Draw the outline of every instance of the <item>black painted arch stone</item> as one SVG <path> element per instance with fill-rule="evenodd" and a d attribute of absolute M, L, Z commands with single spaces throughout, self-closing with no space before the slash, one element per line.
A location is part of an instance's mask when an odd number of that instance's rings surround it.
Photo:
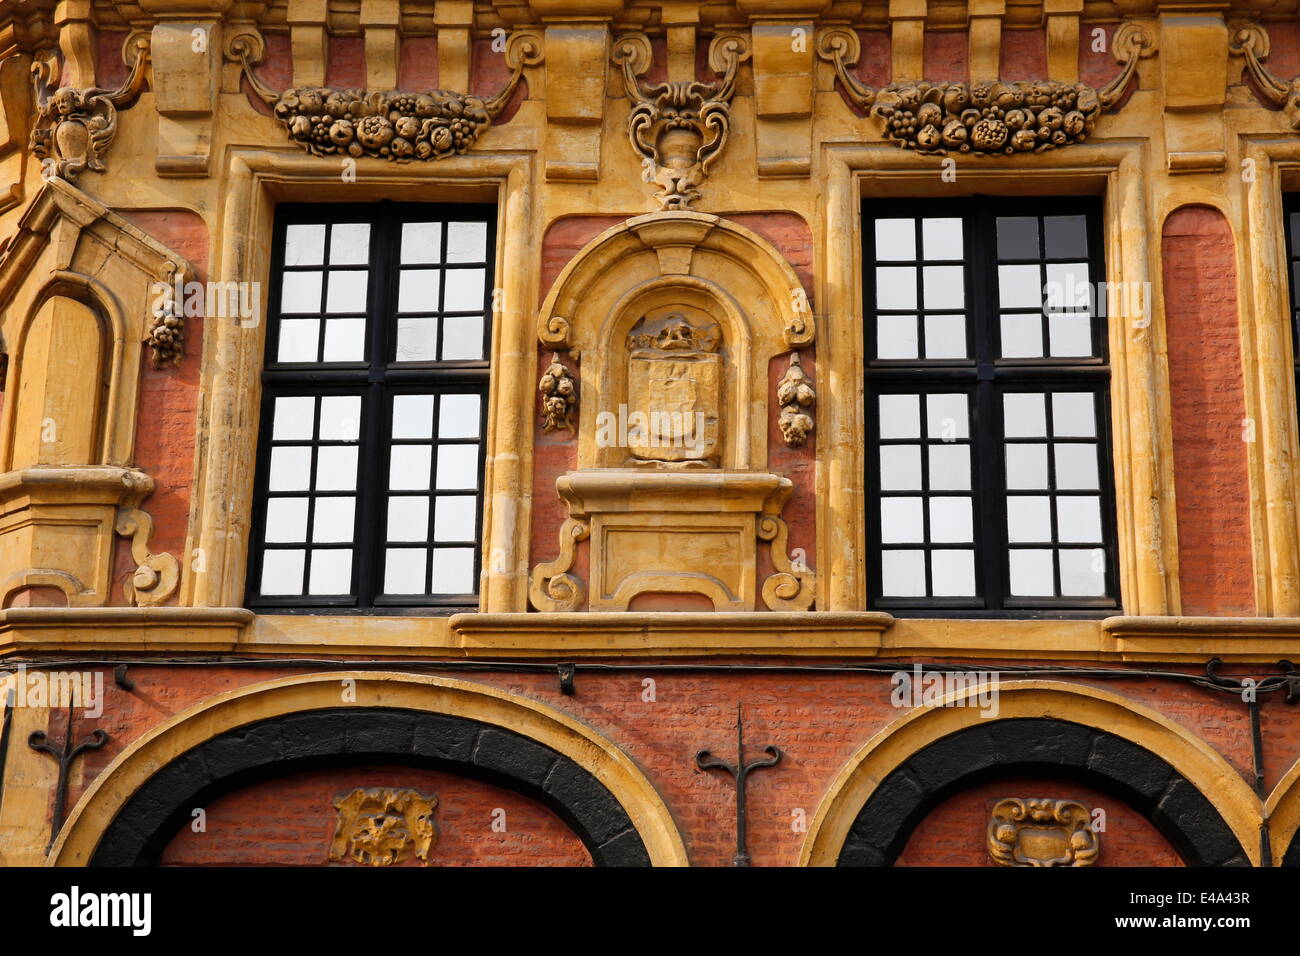
<path fill-rule="evenodd" d="M 915 827 L 943 800 L 971 786 L 1000 777 L 1030 773 L 1076 781 L 1120 798 L 1152 822 L 1189 866 L 1249 866 L 1249 860 L 1233 832 L 1208 798 L 1158 755 L 1104 730 L 1046 717 L 991 720 L 944 737 L 912 755 L 883 780 L 859 811 L 838 857 L 838 866 L 892 866 Z M 1286 856 L 1300 864 L 1299 840 Z"/>
<path fill-rule="evenodd" d="M 465 718 L 392 708 L 332 708 L 284 715 L 232 729 L 195 746 L 160 769 L 128 800 L 107 829 L 91 859 L 91 866 L 156 865 L 167 842 L 191 819 L 191 810 L 250 784 L 304 770 L 376 761 L 443 770 L 502 786 L 545 804 L 564 820 L 587 847 L 597 866 L 650 866 L 649 854 L 625 809 L 593 775 L 566 756 L 515 731 Z"/>

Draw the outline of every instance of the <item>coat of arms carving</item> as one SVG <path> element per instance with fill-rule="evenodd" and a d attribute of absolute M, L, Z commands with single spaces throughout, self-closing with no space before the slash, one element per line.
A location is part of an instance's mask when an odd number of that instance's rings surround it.
<path fill-rule="evenodd" d="M 335 801 L 338 817 L 329 855 L 330 861 L 341 861 L 348 857 L 361 865 L 388 866 L 403 862 L 413 856 L 426 866 L 430 849 L 437 837 L 437 828 L 432 814 L 438 802 L 436 796 L 422 794 L 410 789 L 358 788 Z"/>
<path fill-rule="evenodd" d="M 683 467 L 715 466 L 718 458 L 720 413 L 724 383 L 723 359 L 718 351 L 722 338 L 720 325 L 705 315 L 689 316 L 683 311 L 675 309 L 657 316 L 644 316 L 629 333 L 627 445 L 634 461 L 668 463 Z"/>

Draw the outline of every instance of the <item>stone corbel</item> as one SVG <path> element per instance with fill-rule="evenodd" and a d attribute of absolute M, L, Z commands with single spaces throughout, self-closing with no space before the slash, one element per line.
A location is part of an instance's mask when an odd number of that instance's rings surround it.
<path fill-rule="evenodd" d="M 552 561 L 540 564 L 534 568 L 530 576 L 529 597 L 534 609 L 545 612 L 573 611 L 580 608 L 586 597 L 586 587 L 583 581 L 571 572 L 576 559 L 578 543 L 589 538 L 591 525 L 585 516 L 572 516 L 566 519 L 559 532 L 560 555 Z"/>
<path fill-rule="evenodd" d="M 788 550 L 788 539 L 789 529 L 786 522 L 776 514 L 763 514 L 759 519 L 756 527 L 758 539 L 769 542 L 770 555 L 775 572 L 764 580 L 761 592 L 764 603 L 772 611 L 806 611 L 814 604 L 816 588 L 816 576 L 799 555 L 792 557 Z"/>
<path fill-rule="evenodd" d="M 1052 150 L 1083 141 L 1090 135 L 1100 114 L 1119 105 L 1136 71 L 1139 60 L 1155 52 L 1155 38 L 1141 25 L 1128 21 L 1117 30 L 1111 49 L 1124 66 L 1114 80 L 1099 90 L 1084 84 L 1052 81 L 963 83 L 894 82 L 878 90 L 862 82 L 849 69 L 861 56 L 860 40 L 853 30 L 837 27 L 822 31 L 818 36 L 817 55 L 831 64 L 849 101 L 881 124 L 886 140 L 925 155 L 969 154 L 983 157 Z"/>
<path fill-rule="evenodd" d="M 733 34 L 715 36 L 709 50 L 709 67 L 723 76 L 718 82 L 672 81 L 643 88 L 639 78 L 651 67 L 651 45 L 645 34 L 633 34 L 617 40 L 612 59 L 621 68 L 627 93 L 634 104 L 628 120 L 629 139 L 634 150 L 641 156 L 644 181 L 657 185 L 661 210 L 685 210 L 701 196 L 701 187 L 710 167 L 727 143 L 731 125 L 730 108 L 739 64 L 750 56 L 750 43 L 745 37 Z"/>
<path fill-rule="evenodd" d="M 146 64 L 149 59 L 149 40 L 142 34 L 133 34 L 127 39 L 123 53 L 124 61 L 131 65 L 130 74 L 119 88 L 110 92 L 96 87 L 78 88 L 70 86 L 55 90 L 52 86 L 58 75 L 58 63 L 52 58 L 39 59 L 32 67 L 37 114 L 31 137 L 32 153 L 42 160 L 44 177 L 74 181 L 83 170 L 105 171 L 104 156 L 117 133 L 117 110 L 133 103 L 143 88 Z"/>
<path fill-rule="evenodd" d="M 221 82 L 223 23 L 219 18 L 178 21 L 169 20 L 155 24 L 149 36 L 153 74 L 152 87 L 158 116 L 155 170 L 163 177 L 202 177 L 208 174 L 212 137 L 212 124 Z"/>
<path fill-rule="evenodd" d="M 1284 82 L 1269 71 L 1262 61 L 1268 57 L 1270 50 L 1268 33 L 1260 24 L 1252 22 L 1241 22 L 1232 24 L 1234 29 L 1229 51 L 1233 55 L 1244 57 L 1246 69 L 1261 100 L 1269 107 L 1282 110 L 1291 129 L 1300 129 L 1300 77 Z"/>
<path fill-rule="evenodd" d="M 751 26 L 755 133 L 758 175 L 762 177 L 807 177 L 811 169 L 814 57 L 813 35 L 816 27 L 812 20 L 773 21 L 761 20 Z"/>
<path fill-rule="evenodd" d="M 288 133 L 290 141 L 318 156 L 342 155 L 354 158 L 371 157 L 396 161 L 419 160 L 430 161 L 467 152 L 495 119 L 501 115 L 527 69 L 542 63 L 541 39 L 533 33 L 515 33 L 507 43 L 506 57 L 513 74 L 499 93 L 488 99 L 453 91 L 376 91 L 305 86 L 278 92 L 267 87 L 257 76 L 254 68 L 265 53 L 260 36 L 250 31 L 231 36 L 225 55 L 239 62 L 255 94 L 269 105 Z"/>

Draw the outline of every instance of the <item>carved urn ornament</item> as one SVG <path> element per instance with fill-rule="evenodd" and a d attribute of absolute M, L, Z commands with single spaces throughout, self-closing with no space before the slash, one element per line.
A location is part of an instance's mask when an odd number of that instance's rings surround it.
<path fill-rule="evenodd" d="M 1041 798 L 1005 798 L 993 807 L 987 833 L 987 844 L 991 858 L 998 866 L 1021 867 L 1091 866 L 1096 862 L 1100 849 L 1099 839 L 1091 824 L 1091 815 L 1088 809 L 1076 801 Z"/>
<path fill-rule="evenodd" d="M 432 816 L 438 801 L 436 796 L 422 794 L 410 789 L 358 789 L 334 801 L 338 813 L 335 832 L 328 858 L 332 861 L 341 861 L 348 857 L 360 864 L 372 866 L 388 866 L 403 862 L 413 856 L 427 866 L 430 849 L 439 834 Z"/>
<path fill-rule="evenodd" d="M 277 92 L 262 84 L 252 67 L 263 56 L 262 41 L 254 34 L 244 33 L 233 37 L 228 47 L 230 57 L 242 63 L 243 71 L 256 94 L 268 104 L 292 140 L 314 155 L 383 158 L 392 161 L 420 160 L 429 161 L 465 153 L 504 110 L 527 68 L 542 62 L 541 44 L 534 35 L 523 33 L 512 35 L 504 52 L 513 73 L 501 92 L 488 99 L 465 93 L 442 90 L 414 91 L 376 91 L 309 86 Z"/>
<path fill-rule="evenodd" d="M 1084 84 L 1044 80 L 1029 82 L 904 82 L 892 83 L 878 90 L 863 83 L 848 68 L 857 62 L 861 54 L 860 40 L 853 30 L 838 28 L 823 32 L 818 39 L 818 56 L 832 64 L 847 98 L 882 124 L 884 137 L 902 147 L 925 155 L 970 154 L 983 157 L 1049 151 L 1086 140 L 1101 113 L 1119 104 L 1136 70 L 1138 60 L 1153 53 L 1153 41 L 1140 26 L 1128 22 L 1115 31 L 1113 53 L 1124 65 L 1112 83 L 1099 90 Z"/>
<path fill-rule="evenodd" d="M 642 88 L 639 78 L 651 65 L 651 43 L 642 33 L 622 38 L 614 46 L 613 61 L 621 67 L 628 96 L 634 103 L 629 119 L 629 138 L 634 149 L 642 157 L 643 179 L 658 186 L 658 199 L 662 210 L 685 209 L 702 194 L 700 188 L 710 166 L 726 143 L 730 128 L 730 106 L 738 65 L 750 54 L 746 40 L 736 35 L 716 37 L 709 51 L 710 66 L 723 77 L 718 82 L 671 81 Z"/>
<path fill-rule="evenodd" d="M 37 60 L 32 66 L 37 113 L 31 136 L 32 153 L 42 161 L 44 178 L 60 178 L 72 182 L 86 169 L 101 172 L 105 170 L 104 155 L 117 133 L 117 109 L 129 106 L 142 90 L 145 76 L 144 67 L 149 55 L 149 37 L 145 34 L 133 34 L 126 42 L 123 57 L 132 69 L 121 86 L 111 91 L 93 87 L 81 89 L 70 87 L 51 89 L 60 68 L 53 58 Z"/>

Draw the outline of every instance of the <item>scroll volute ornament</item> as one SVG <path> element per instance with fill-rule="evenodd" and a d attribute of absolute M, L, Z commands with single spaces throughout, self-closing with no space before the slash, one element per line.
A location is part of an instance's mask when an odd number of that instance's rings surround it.
<path fill-rule="evenodd" d="M 1300 77 L 1285 83 L 1274 75 L 1261 63 L 1271 51 L 1267 32 L 1260 24 L 1251 22 L 1234 23 L 1235 30 L 1229 47 L 1231 54 L 1244 56 L 1246 69 L 1259 95 L 1268 106 L 1283 111 L 1289 126 L 1293 129 L 1300 129 Z"/>
<path fill-rule="evenodd" d="M 993 807 L 987 831 L 987 844 L 991 858 L 998 866 L 1021 867 L 1090 866 L 1095 863 L 1100 851 L 1099 837 L 1093 829 L 1089 810 L 1077 801 L 1044 798 L 1005 798 Z"/>
<path fill-rule="evenodd" d="M 143 88 L 146 64 L 149 56 L 149 39 L 147 34 L 137 33 L 128 37 L 123 52 L 124 59 L 131 67 L 129 75 L 120 87 L 111 91 L 94 87 L 79 89 L 72 87 L 52 88 L 60 69 L 55 57 L 39 59 L 32 65 L 37 114 L 31 137 L 32 153 L 42 161 L 44 178 L 60 178 L 72 182 L 86 169 L 101 172 L 105 170 L 104 156 L 117 132 L 117 110 L 133 103 Z"/>
<path fill-rule="evenodd" d="M 309 86 L 275 92 L 260 81 L 253 68 L 264 56 L 264 43 L 256 33 L 239 33 L 230 39 L 226 56 L 240 63 L 253 90 L 270 108 L 284 126 L 290 139 L 314 155 L 383 158 L 392 161 L 419 160 L 430 161 L 468 152 L 487 128 L 501 115 L 523 76 L 524 69 L 542 63 L 541 39 L 531 33 L 515 33 L 506 44 L 505 57 L 513 73 L 501 91 L 489 99 L 461 92 L 441 90 L 415 91 L 377 91 Z"/>
<path fill-rule="evenodd" d="M 657 186 L 661 210 L 686 210 L 701 194 L 701 186 L 711 165 L 727 142 L 730 129 L 730 108 L 738 66 L 751 55 L 748 40 L 738 35 L 716 36 L 709 49 L 709 66 L 723 76 L 718 82 L 674 81 L 643 87 L 639 78 L 650 69 L 652 56 L 650 41 L 643 33 L 620 38 L 614 45 L 613 61 L 621 67 L 628 96 L 634 104 L 629 117 L 629 137 L 633 148 L 642 158 L 644 180 Z"/>
<path fill-rule="evenodd" d="M 1042 152 L 1085 141 L 1092 132 L 1099 114 L 1119 104 L 1134 74 L 1139 60 L 1154 53 L 1154 40 L 1138 23 L 1124 23 L 1115 33 L 1111 50 L 1124 66 L 1113 81 L 1100 90 L 1084 84 L 1052 81 L 983 82 L 970 85 L 959 82 L 893 82 L 878 90 L 862 82 L 849 69 L 860 57 L 862 47 L 855 31 L 838 27 L 819 34 L 817 51 L 820 58 L 831 63 L 848 100 L 882 124 L 884 136 L 901 147 L 927 155 L 967 154 L 989 156 Z"/>

